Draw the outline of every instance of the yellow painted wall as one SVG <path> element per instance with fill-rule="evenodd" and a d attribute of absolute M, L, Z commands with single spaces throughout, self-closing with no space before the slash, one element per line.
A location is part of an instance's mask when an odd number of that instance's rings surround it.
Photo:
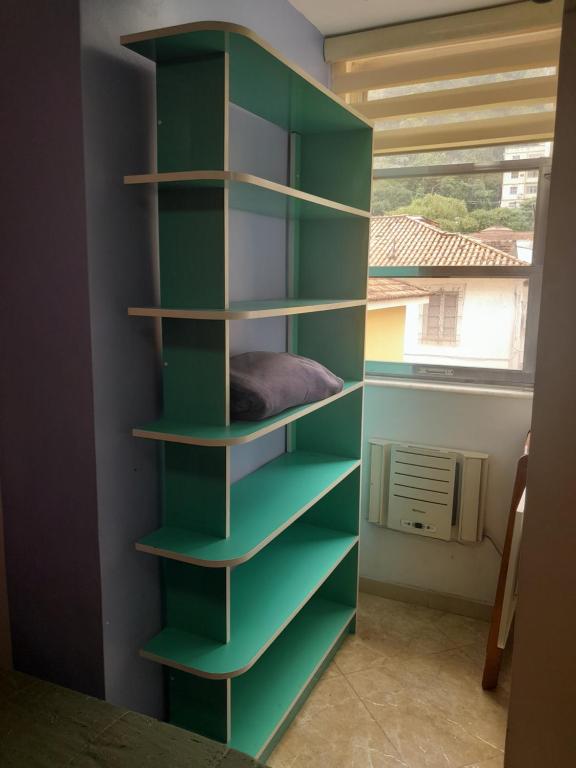
<path fill-rule="evenodd" d="M 366 359 L 377 361 L 403 362 L 403 356 L 406 310 L 403 306 L 377 310 L 371 310 L 367 312 L 366 342 Z"/>

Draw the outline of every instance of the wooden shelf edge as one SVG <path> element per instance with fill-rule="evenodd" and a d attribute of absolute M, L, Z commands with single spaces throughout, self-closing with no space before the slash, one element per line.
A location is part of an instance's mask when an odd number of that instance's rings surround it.
<path fill-rule="evenodd" d="M 185 171 L 128 175 L 124 175 L 124 184 L 128 185 L 194 181 L 212 181 L 233 182 L 251 185 L 262 189 L 323 207 L 359 217 L 370 218 L 370 211 L 363 210 L 321 197 L 250 174 L 236 171 L 212 170 L 201 170 L 197 171 Z"/>
<path fill-rule="evenodd" d="M 340 392 L 322 400 L 303 406 L 299 406 L 297 412 L 293 413 L 251 433 L 237 437 L 217 438 L 209 438 L 198 436 L 156 431 L 151 430 L 144 427 L 132 429 L 132 436 L 137 437 L 167 442 L 172 442 L 209 447 L 222 447 L 249 443 L 293 422 L 327 405 L 360 389 L 364 386 L 364 381 L 358 381 L 349 385 Z"/>
<path fill-rule="evenodd" d="M 344 472 L 335 480 L 324 488 L 322 492 L 318 494 L 260 542 L 254 547 L 238 557 L 229 559 L 208 559 L 188 556 L 181 553 L 144 544 L 139 541 L 135 543 L 135 549 L 140 552 L 202 567 L 211 568 L 233 567 L 243 564 L 251 559 L 299 519 L 319 501 L 361 466 L 361 460 L 355 460 L 354 465 Z"/>
<path fill-rule="evenodd" d="M 302 68 L 282 55 L 278 50 L 272 47 L 269 43 L 248 27 L 230 22 L 214 21 L 190 22 L 189 23 L 124 35 L 120 36 L 120 43 L 124 46 L 159 38 L 204 31 L 221 31 L 241 35 L 251 40 L 272 55 L 288 68 L 332 101 L 359 120 L 365 127 L 372 128 L 372 122 L 367 118 L 347 103 L 340 97 L 314 78 Z"/>
<path fill-rule="evenodd" d="M 135 317 L 210 320 L 236 320 L 259 319 L 280 316 L 286 316 L 344 309 L 361 306 L 366 306 L 368 300 L 362 299 L 336 300 L 321 304 L 314 304 L 262 309 L 242 310 L 232 309 L 184 309 L 153 307 L 128 307 L 128 315 Z"/>
<path fill-rule="evenodd" d="M 167 667 L 208 679 L 232 679 L 240 676 L 252 668 L 261 657 L 308 603 L 352 550 L 358 546 L 359 536 L 350 536 L 351 542 L 326 572 L 320 582 L 316 584 L 306 596 L 270 637 L 261 646 L 258 651 L 244 666 L 221 673 L 210 673 L 198 667 L 187 666 L 168 658 L 140 649 L 139 653 L 141 657 Z"/>

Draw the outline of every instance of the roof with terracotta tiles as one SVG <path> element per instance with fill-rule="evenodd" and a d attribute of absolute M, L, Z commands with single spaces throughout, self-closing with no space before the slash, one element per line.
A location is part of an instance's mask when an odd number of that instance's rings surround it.
<path fill-rule="evenodd" d="M 518 258 L 464 234 L 446 232 L 430 220 L 422 217 L 403 214 L 374 216 L 371 219 L 370 266 L 525 266 L 525 263 Z"/>
<path fill-rule="evenodd" d="M 478 240 L 495 248 L 514 256 L 517 256 L 517 241 L 533 241 L 534 237 L 533 231 L 516 231 L 504 226 L 493 226 L 484 229 L 478 232 L 469 233 L 468 237 Z"/>

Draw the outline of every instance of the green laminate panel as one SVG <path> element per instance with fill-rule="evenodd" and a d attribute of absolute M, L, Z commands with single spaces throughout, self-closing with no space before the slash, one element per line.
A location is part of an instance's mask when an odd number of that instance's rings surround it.
<path fill-rule="evenodd" d="M 328 514 L 315 517 L 313 523 L 328 528 L 332 528 L 356 535 L 358 528 L 340 523 L 340 509 L 344 502 L 338 486 L 352 473 L 359 474 L 359 461 L 331 455 L 295 452 L 284 454 L 233 484 L 231 488 L 231 513 L 230 536 L 226 539 L 206 534 L 206 529 L 194 529 L 167 525 L 138 541 L 138 549 L 162 556 L 213 567 L 237 564 L 253 556 L 273 538 L 280 534 L 285 527 L 316 504 L 323 504 L 322 509 L 335 509 L 334 524 Z M 168 458 L 175 447 L 179 451 L 202 451 L 206 453 L 226 450 L 166 444 Z M 195 509 L 201 504 L 194 496 L 183 493 L 179 500 Z M 183 512 L 180 519 L 186 521 L 189 513 Z M 209 507 L 206 511 L 208 517 L 212 511 Z M 314 512 L 314 506 L 306 518 Z"/>
<path fill-rule="evenodd" d="M 152 37 L 138 42 L 122 43 L 127 47 L 143 56 L 159 63 L 165 62 L 182 61 L 204 56 L 208 53 L 221 53 L 226 51 L 226 32 L 217 28 L 213 30 L 205 30 L 165 36 Z"/>
<path fill-rule="evenodd" d="M 295 321 L 298 328 L 298 354 L 316 360 L 344 379 L 361 380 L 364 370 L 364 346 L 365 306 L 315 314 L 301 315 Z"/>
<path fill-rule="evenodd" d="M 371 204 L 372 129 L 367 127 L 358 131 L 303 134 L 301 139 L 300 188 L 310 193 L 336 200 L 345 204 L 364 209 L 369 209 Z"/>
<path fill-rule="evenodd" d="M 369 219 L 370 211 L 347 206 L 327 198 L 314 197 L 310 199 L 303 197 L 304 193 L 286 186 L 267 181 L 256 176 L 230 171 L 222 178 L 204 178 L 203 173 L 206 177 L 222 171 L 184 171 L 182 177 L 164 179 L 156 174 L 148 174 L 125 177 L 125 184 L 158 184 L 161 206 L 163 196 L 174 210 L 184 209 L 190 218 L 191 212 L 196 212 L 201 219 L 203 215 L 202 206 L 203 199 L 206 213 L 218 208 L 218 197 L 217 192 L 227 186 L 229 193 L 229 203 L 231 208 L 284 219 L 288 216 L 303 218 L 323 218 L 334 219 L 357 217 Z M 190 226 L 185 233 L 190 239 L 188 244 L 195 241 L 194 228 Z M 202 222 L 195 219 L 191 222 L 198 230 Z M 213 190 L 213 196 L 208 195 L 207 190 Z M 170 197 L 165 193 L 179 193 Z M 182 193 L 190 192 L 188 197 Z"/>
<path fill-rule="evenodd" d="M 288 409 L 273 417 L 258 422 L 236 421 L 227 426 L 209 425 L 201 423 L 187 424 L 172 419 L 164 418 L 137 428 L 133 430 L 134 436 L 152 439 L 198 445 L 218 446 L 238 444 L 249 442 L 317 410 L 321 410 L 337 400 L 344 399 L 363 386 L 363 381 L 346 381 L 342 392 L 318 402 Z M 320 451 L 313 451 L 323 453 L 330 452 L 330 446 Z M 347 456 L 347 452 L 337 454 Z"/>
<path fill-rule="evenodd" d="M 164 417 L 169 420 L 196 423 L 225 425 L 228 418 L 228 352 L 226 321 L 210 321 L 190 320 L 184 323 L 175 319 L 162 319 L 163 363 L 163 383 Z"/>
<path fill-rule="evenodd" d="M 304 77 L 256 41 L 244 34 L 210 30 L 202 30 L 178 33 L 126 44 L 134 51 L 157 62 L 183 61 L 204 56 L 208 53 L 230 51 L 231 65 L 230 94 L 233 102 L 288 130 L 300 132 L 319 132 L 356 130 L 367 127 L 367 121 L 349 110 L 344 104 L 321 86 L 317 88 L 308 76 Z"/>
<path fill-rule="evenodd" d="M 314 527 L 297 522 L 251 560 L 232 571 L 230 600 L 231 610 L 230 642 L 226 644 L 211 642 L 209 638 L 171 625 L 170 616 L 165 629 L 145 646 L 143 655 L 161 663 L 205 676 L 220 677 L 232 677 L 242 673 L 253 665 L 270 644 L 329 576 L 347 554 L 356 546 L 357 537 L 331 530 Z M 208 573 L 218 573 L 220 569 L 208 569 L 166 560 L 189 582 L 180 588 L 181 607 L 185 608 L 189 626 L 193 629 L 193 612 L 186 607 L 185 596 L 190 586 L 190 578 L 185 572 L 191 569 Z"/>
<path fill-rule="evenodd" d="M 308 524 L 323 527 L 327 527 L 354 535 L 359 534 L 360 482 L 360 467 L 358 467 L 333 489 L 331 493 L 319 500 L 308 512 L 303 520 Z"/>
<path fill-rule="evenodd" d="M 164 450 L 164 523 L 167 530 L 179 530 L 181 536 L 191 535 L 210 540 L 214 537 L 225 537 L 228 533 L 228 498 L 229 450 L 225 448 L 212 448 L 174 443 L 165 443 Z"/>
<path fill-rule="evenodd" d="M 293 433 L 294 449 L 323 453 L 329 451 L 338 454 L 357 458 L 361 457 L 362 410 L 363 394 L 362 390 L 357 390 L 347 397 L 333 403 L 311 414 L 294 425 Z"/>
<path fill-rule="evenodd" d="M 240 35 L 232 35 L 230 43 L 231 70 L 230 77 L 230 99 L 236 104 L 290 131 L 301 133 L 312 133 L 334 131 L 356 131 L 363 127 L 366 132 L 371 130 L 363 120 L 349 111 L 336 100 L 315 87 L 310 81 L 300 76 L 252 40 Z"/>
<path fill-rule="evenodd" d="M 203 735 L 221 742 L 226 743 L 230 740 L 231 730 L 229 700 L 229 693 L 230 683 L 226 680 L 211 680 L 186 673 L 179 670 L 172 669 L 167 671 L 169 698 L 169 722 L 174 725 Z"/>
<path fill-rule="evenodd" d="M 314 597 L 309 603 L 251 670 L 232 681 L 232 733 L 231 746 L 247 754 L 258 755 L 263 751 L 306 688 L 308 684 L 347 628 L 354 615 L 354 608 Z"/>
<path fill-rule="evenodd" d="M 369 219 L 350 218 L 330 221 L 307 219 L 299 222 L 297 296 L 337 296 L 350 299 L 366 297 L 367 283 L 367 269 L 369 238 Z"/>
<path fill-rule="evenodd" d="M 347 605 L 351 607 L 356 607 L 358 592 L 358 548 L 354 548 L 341 563 L 331 576 L 322 586 L 318 591 L 317 597 Z"/>
<path fill-rule="evenodd" d="M 189 61 L 181 61 L 157 64 L 156 74 L 158 131 L 157 129 L 158 167 L 159 172 L 206 169 L 226 169 L 227 77 L 228 58 L 222 52 Z"/>
<path fill-rule="evenodd" d="M 168 626 L 184 634 L 193 633 L 212 645 L 226 643 L 229 637 L 228 602 L 228 569 L 207 569 L 170 560 L 163 560 L 165 596 L 165 621 Z"/>
<path fill-rule="evenodd" d="M 191 188 L 179 187 L 166 188 L 162 186 L 158 192 L 161 305 L 165 307 L 189 307 L 200 306 L 221 309 L 225 307 L 227 294 L 226 285 L 227 276 L 226 259 L 226 224 L 225 195 L 223 187 L 203 188 L 199 187 Z"/>
<path fill-rule="evenodd" d="M 195 307 L 189 308 L 143 307 L 129 309 L 129 314 L 133 316 L 152 317 L 167 317 L 183 319 L 221 320 L 233 320 L 252 319 L 327 311 L 333 309 L 342 309 L 354 306 L 365 305 L 365 299 L 343 300 L 339 298 L 316 298 L 294 299 L 283 298 L 283 299 L 231 302 L 228 309 L 224 310 Z"/>

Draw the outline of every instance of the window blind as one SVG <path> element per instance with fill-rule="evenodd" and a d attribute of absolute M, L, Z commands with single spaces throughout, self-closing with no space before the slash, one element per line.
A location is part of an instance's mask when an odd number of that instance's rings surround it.
<path fill-rule="evenodd" d="M 558 61 L 563 1 L 557 0 L 543 5 L 525 0 L 509 5 L 328 38 L 325 44 L 325 56 L 332 65 L 332 88 L 375 124 L 375 154 L 382 154 L 549 140 L 553 138 Z"/>

